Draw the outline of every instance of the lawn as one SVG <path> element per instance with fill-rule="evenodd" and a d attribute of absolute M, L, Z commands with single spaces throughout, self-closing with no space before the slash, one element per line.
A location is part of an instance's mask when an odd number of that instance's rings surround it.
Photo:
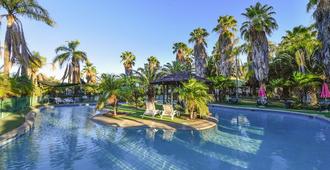
<path fill-rule="evenodd" d="M 161 119 L 160 115 L 156 115 L 155 117 L 149 116 L 146 115 L 142 117 L 143 114 L 145 110 L 140 108 L 136 108 L 130 105 L 119 105 L 118 110 L 118 112 L 127 113 L 127 115 L 121 116 L 123 118 L 135 120 L 143 119 L 154 120 L 170 122 L 174 123 L 183 124 L 187 123 L 188 122 L 187 119 L 184 119 L 180 117 L 175 116 L 173 120 L 172 121 L 170 117 L 165 116 Z M 112 107 L 106 107 L 108 108 L 112 110 Z M 156 106 L 158 110 L 159 107 Z"/>
<path fill-rule="evenodd" d="M 268 106 L 262 107 L 262 108 L 271 109 L 287 111 L 298 112 L 302 113 L 315 114 L 324 116 L 330 118 L 330 112 L 321 112 L 315 109 L 314 110 L 310 109 L 285 109 L 284 104 L 284 103 L 277 101 L 272 101 Z M 255 100 L 247 99 L 241 99 L 238 104 L 219 103 L 218 104 L 233 106 L 246 107 L 256 108 L 260 108 L 261 107 L 256 106 L 256 102 Z"/>
<path fill-rule="evenodd" d="M 14 112 L 6 112 L 6 114 L 7 116 L 1 119 L 0 120 L 0 135 L 4 134 L 18 127 L 24 123 L 25 119 L 25 114 L 27 114 L 31 109 L 29 108 L 27 108 L 23 110 L 18 112 L 12 113 Z"/>
<path fill-rule="evenodd" d="M 12 114 L 10 114 L 4 118 L 2 119 L 0 119 L 0 135 L 5 134 L 3 133 L 9 132 L 9 131 L 18 127 L 22 124 L 23 124 L 24 120 L 25 120 L 24 115 L 11 113 Z"/>

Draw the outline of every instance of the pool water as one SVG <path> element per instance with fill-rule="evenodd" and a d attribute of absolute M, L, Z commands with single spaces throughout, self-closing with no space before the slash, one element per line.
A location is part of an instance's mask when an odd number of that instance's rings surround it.
<path fill-rule="evenodd" d="M 56 107 L 52 109 L 43 110 L 37 117 L 34 130 L 28 134 L 0 148 L 0 169 L 11 169 L 15 170 L 24 169 L 76 169 L 80 170 L 115 169 L 190 169 L 259 170 L 285 170 L 289 169 L 298 170 L 326 170 L 330 169 L 330 123 L 306 117 L 273 112 L 267 113 L 257 111 L 217 108 L 210 108 L 214 115 L 220 120 L 217 128 L 201 132 L 193 131 L 170 131 L 144 128 L 126 129 L 111 127 L 96 123 L 87 118 L 93 114 L 93 108 L 84 106 L 69 107 Z"/>

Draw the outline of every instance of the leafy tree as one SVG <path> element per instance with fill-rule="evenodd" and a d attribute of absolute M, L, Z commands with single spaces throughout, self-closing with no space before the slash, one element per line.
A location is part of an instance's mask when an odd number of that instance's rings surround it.
<path fill-rule="evenodd" d="M 136 57 L 133 53 L 129 51 L 126 51 L 122 53 L 121 58 L 122 60 L 120 61 L 124 63 L 123 64 L 125 69 L 125 74 L 129 76 L 130 75 L 132 75 L 132 68 L 135 64 Z"/>
<path fill-rule="evenodd" d="M 254 71 L 256 79 L 262 84 L 268 79 L 269 67 L 269 44 L 267 39 L 267 35 L 270 35 L 278 26 L 275 19 L 272 17 L 275 13 L 272 6 L 263 5 L 258 2 L 255 6 L 251 6 L 247 8 L 245 13 L 241 14 L 247 19 L 242 25 L 241 29 L 241 33 L 245 40 L 246 40 L 251 44 L 252 50 L 252 56 L 253 64 L 252 64 Z"/>
<path fill-rule="evenodd" d="M 205 38 L 210 34 L 203 28 L 198 28 L 194 30 L 190 34 L 191 38 L 189 40 L 190 43 L 195 43 L 194 48 L 195 66 L 196 75 L 203 77 L 205 77 L 206 67 L 206 63 L 207 55 L 206 50 L 207 44 L 205 40 Z"/>
<path fill-rule="evenodd" d="M 63 76 L 62 81 L 68 79 L 68 83 L 80 84 L 80 63 L 82 62 L 86 62 L 88 61 L 86 53 L 77 49 L 80 43 L 79 41 L 71 41 L 69 42 L 68 42 L 67 46 L 61 46 L 55 49 L 57 55 L 54 59 L 53 62 L 54 64 L 59 63 L 60 67 L 61 67 L 65 64 L 66 64 L 66 68 Z"/>
<path fill-rule="evenodd" d="M 25 39 L 22 22 L 18 17 L 24 17 L 45 23 L 50 26 L 54 26 L 54 21 L 50 17 L 46 9 L 39 5 L 37 1 L 33 0 L 0 0 L 1 6 L 7 13 L 1 16 L 7 18 L 7 28 L 5 37 L 4 58 L 4 73 L 8 75 L 9 74 L 12 63 L 11 61 L 18 63 L 22 68 L 22 73 L 27 76 L 27 69 L 31 63 L 31 59 L 33 56 L 28 47 Z"/>
<path fill-rule="evenodd" d="M 182 87 L 177 89 L 177 91 L 179 95 L 179 99 L 185 102 L 185 109 L 186 113 L 190 114 L 190 118 L 193 119 L 197 116 L 195 114 L 197 110 L 201 117 L 209 115 L 208 102 L 212 102 L 213 98 L 209 93 L 208 95 L 208 87 L 202 83 L 198 82 L 196 79 L 192 79 L 187 82 L 188 83 L 183 83 Z"/>

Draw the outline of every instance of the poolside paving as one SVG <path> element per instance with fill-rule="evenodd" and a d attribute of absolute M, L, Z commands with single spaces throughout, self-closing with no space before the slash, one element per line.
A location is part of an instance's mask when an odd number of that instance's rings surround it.
<path fill-rule="evenodd" d="M 212 128 L 216 126 L 216 123 L 213 121 L 203 119 L 187 120 L 187 121 L 180 124 L 166 121 L 137 118 L 130 118 L 127 116 L 122 115 L 112 116 L 106 116 L 102 114 L 92 116 L 92 120 L 113 126 L 125 128 L 141 127 L 145 127 L 161 129 L 176 130 L 203 130 Z"/>

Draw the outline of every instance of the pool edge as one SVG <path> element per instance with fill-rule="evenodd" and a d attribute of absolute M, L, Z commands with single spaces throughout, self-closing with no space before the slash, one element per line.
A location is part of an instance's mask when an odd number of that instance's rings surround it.
<path fill-rule="evenodd" d="M 278 112 L 278 113 L 294 115 L 298 116 L 302 116 L 310 118 L 314 118 L 327 123 L 330 123 L 330 118 L 328 118 L 324 116 L 315 114 L 303 113 L 304 112 L 287 111 L 274 109 L 260 108 L 247 107 L 233 106 L 218 104 L 210 104 L 207 106 L 212 107 L 219 107 L 235 109 L 248 110 L 253 110 L 271 112 Z"/>

